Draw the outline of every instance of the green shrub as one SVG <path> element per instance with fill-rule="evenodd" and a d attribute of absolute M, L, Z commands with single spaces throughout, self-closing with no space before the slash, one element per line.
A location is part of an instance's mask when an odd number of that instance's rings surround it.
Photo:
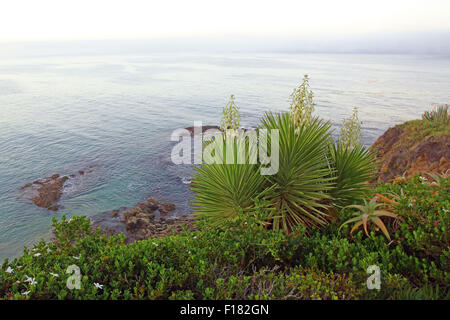
<path fill-rule="evenodd" d="M 248 218 L 244 223 L 239 217 L 229 222 L 226 228 L 212 228 L 202 225 L 203 231 L 168 237 L 161 239 L 151 239 L 125 245 L 123 237 L 116 236 L 110 237 L 101 234 L 99 230 L 91 231 L 89 221 L 81 217 L 68 222 L 64 219 L 59 222 L 54 221 L 55 241 L 47 243 L 41 241 L 31 250 L 25 249 L 23 256 L 11 262 L 5 261 L 0 272 L 0 298 L 12 299 L 36 298 L 43 299 L 166 299 L 179 297 L 206 298 L 213 293 L 217 296 L 216 279 L 222 277 L 226 278 L 238 274 L 250 274 L 253 269 L 264 266 L 273 267 L 283 259 L 289 259 L 290 252 L 283 249 L 288 240 L 280 233 L 266 231 Z M 82 276 L 80 289 L 68 290 L 66 283 L 70 275 L 66 273 L 66 269 L 71 265 L 78 265 Z M 27 276 L 35 279 L 36 284 L 31 285 L 25 281 Z M 103 289 L 96 289 L 95 283 L 103 285 Z M 13 269 L 12 273 L 6 272 L 9 268 Z"/>
<path fill-rule="evenodd" d="M 388 242 L 382 235 L 372 234 L 372 239 L 366 238 L 361 230 L 350 237 L 347 230 L 338 233 L 338 226 L 349 217 L 350 212 L 344 210 L 338 221 L 320 229 L 311 230 L 307 237 L 305 227 L 300 226 L 287 235 L 281 231 L 268 230 L 260 223 L 263 212 L 241 213 L 217 227 L 213 227 L 203 221 L 199 222 L 200 231 L 190 232 L 158 239 L 141 240 L 125 246 L 124 236 L 105 236 L 98 230 L 92 230 L 89 221 L 82 217 L 75 217 L 69 222 L 64 218 L 60 221 L 54 220 L 55 239 L 51 242 L 40 241 L 32 250 L 25 249 L 21 257 L 10 262 L 6 260 L 0 268 L 0 299 L 449 299 L 449 282 L 448 215 L 439 216 L 438 212 L 450 209 L 448 194 L 430 187 L 416 177 L 401 185 L 381 184 L 376 191 L 382 193 L 398 193 L 402 187 L 404 196 L 394 210 L 405 218 L 397 226 L 388 224 L 394 242 Z M 366 270 L 371 265 L 379 265 L 381 272 L 381 290 L 368 290 L 366 286 L 367 275 Z M 81 275 L 81 289 L 69 290 L 66 285 L 69 275 L 65 272 L 70 265 L 78 265 Z M 24 281 L 28 278 L 35 278 L 33 283 Z M 95 283 L 103 285 L 102 289 L 96 288 Z M 415 199 L 413 208 L 407 205 Z"/>

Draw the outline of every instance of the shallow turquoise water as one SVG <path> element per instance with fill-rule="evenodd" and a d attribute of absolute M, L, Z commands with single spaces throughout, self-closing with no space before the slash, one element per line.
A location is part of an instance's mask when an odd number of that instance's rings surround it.
<path fill-rule="evenodd" d="M 42 237 L 49 238 L 51 217 L 65 215 L 86 215 L 91 216 L 123 206 L 131 206 L 149 196 L 165 201 L 175 202 L 179 208 L 178 213 L 189 212 L 189 188 L 181 180 L 189 175 L 192 168 L 170 164 L 171 145 L 170 136 L 172 130 L 193 125 L 193 120 L 201 120 L 205 124 L 218 124 L 222 107 L 227 101 L 230 94 L 234 94 L 243 116 L 243 125 L 253 125 L 265 110 L 287 110 L 289 95 L 304 73 L 309 73 L 316 98 L 318 115 L 334 121 L 336 130 L 343 117 L 350 115 L 353 106 L 358 106 L 363 123 L 363 134 L 366 144 L 370 144 L 386 129 L 394 124 L 419 117 L 433 103 L 450 103 L 450 57 L 439 56 L 276 54 L 178 54 L 64 57 L 60 56 L 33 58 L 1 58 L 0 63 L 0 260 L 16 256 L 22 249 Z M 70 174 L 94 165 L 93 172 L 69 182 L 61 201 L 65 208 L 56 213 L 32 205 L 28 195 L 19 190 L 21 186 L 36 179 L 57 173 Z"/>

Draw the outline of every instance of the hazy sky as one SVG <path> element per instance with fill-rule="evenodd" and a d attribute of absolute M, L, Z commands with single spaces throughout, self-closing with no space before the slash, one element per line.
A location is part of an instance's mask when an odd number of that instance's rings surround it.
<path fill-rule="evenodd" d="M 0 41 L 49 40 L 93 39 L 102 38 L 155 38 L 193 36 L 221 36 L 225 35 L 268 36 L 320 35 L 333 36 L 360 35 L 387 32 L 432 31 L 450 30 L 450 0 L 378 0 L 374 1 L 352 0 L 314 0 L 304 1 L 296 0 L 258 1 L 238 0 L 217 1 L 209 0 L 172 0 L 156 1 L 120 0 L 76 0 L 71 1 L 55 0 L 5 0 L 0 5 Z"/>

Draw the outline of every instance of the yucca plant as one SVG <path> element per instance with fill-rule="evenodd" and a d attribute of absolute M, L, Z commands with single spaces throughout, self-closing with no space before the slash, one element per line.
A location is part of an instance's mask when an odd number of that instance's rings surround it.
<path fill-rule="evenodd" d="M 291 121 L 289 114 L 277 114 L 267 113 L 263 119 L 261 128 L 269 131 L 269 138 L 271 130 L 279 130 L 279 169 L 277 173 L 266 177 L 267 183 L 271 187 L 264 196 L 268 208 L 272 210 L 271 223 L 273 230 L 284 229 L 287 233 L 300 223 L 308 228 L 327 224 L 328 210 L 331 197 L 328 191 L 332 190 L 335 177 L 331 176 L 327 157 L 328 143 L 330 136 L 330 123 L 322 121 L 318 118 L 312 118 L 310 122 L 298 124 Z"/>
<path fill-rule="evenodd" d="M 228 135 L 224 135 L 222 139 L 206 142 L 205 146 L 214 147 L 218 150 L 222 146 L 223 153 L 217 152 L 213 154 L 217 163 L 208 164 L 204 163 L 202 166 L 195 168 L 196 172 L 194 175 L 191 187 L 194 192 L 193 201 L 192 201 L 196 216 L 206 217 L 213 224 L 219 224 L 229 218 L 235 217 L 241 212 L 248 212 L 253 209 L 254 203 L 254 198 L 263 191 L 265 183 L 265 178 L 260 173 L 260 164 L 250 164 L 249 157 L 250 153 L 246 151 L 248 147 L 248 138 L 240 138 L 234 139 Z M 233 164 L 226 163 L 227 157 L 227 144 L 231 145 L 233 154 Z M 244 155 L 245 160 L 245 164 L 238 164 L 238 156 Z"/>
<path fill-rule="evenodd" d="M 340 229 L 345 225 L 350 223 L 354 223 L 350 233 L 351 234 L 362 225 L 367 236 L 370 236 L 368 231 L 368 227 L 369 223 L 372 223 L 378 227 L 389 240 L 391 240 L 389 233 L 386 227 L 380 217 L 389 217 L 397 219 L 398 215 L 390 211 L 379 209 L 377 208 L 384 206 L 385 204 L 376 202 L 378 198 L 377 195 L 368 202 L 364 199 L 364 205 L 350 205 L 345 208 L 354 208 L 360 211 L 353 213 L 354 218 L 352 218 L 343 223 L 339 229 Z"/>
<path fill-rule="evenodd" d="M 375 165 L 376 161 L 376 157 L 370 150 L 359 144 L 352 147 L 346 146 L 339 142 L 337 143 L 331 142 L 329 148 L 328 156 L 330 160 L 330 164 L 332 168 L 331 175 L 336 178 L 334 187 L 330 191 L 334 205 L 341 208 L 353 202 L 358 202 L 367 197 L 367 193 L 369 189 L 367 182 L 373 179 L 375 175 L 376 169 Z"/>

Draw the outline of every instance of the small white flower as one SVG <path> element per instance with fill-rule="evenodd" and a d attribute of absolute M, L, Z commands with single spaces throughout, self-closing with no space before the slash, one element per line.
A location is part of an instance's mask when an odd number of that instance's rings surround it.
<path fill-rule="evenodd" d="M 74 259 L 79 260 L 81 258 L 81 254 L 78 256 L 73 256 Z"/>
<path fill-rule="evenodd" d="M 419 179 L 422 181 L 427 181 L 427 178 L 422 176 L 419 176 Z"/>
<path fill-rule="evenodd" d="M 26 291 L 22 293 L 20 294 L 22 295 L 26 295 L 30 294 L 31 291 Z"/>
<path fill-rule="evenodd" d="M 50 273 L 52 272 L 48 273 L 54 277 L 59 277 L 59 275 L 55 273 Z"/>
<path fill-rule="evenodd" d="M 158 244 L 154 242 L 153 243 L 154 246 L 158 246 Z"/>
<path fill-rule="evenodd" d="M 14 272 L 14 269 L 13 269 L 9 266 L 6 270 L 5 272 L 7 273 L 11 273 L 10 274 Z"/>
<path fill-rule="evenodd" d="M 94 286 L 98 289 L 103 289 L 103 285 L 102 285 L 98 283 L 94 283 Z"/>
<path fill-rule="evenodd" d="M 197 236 L 192 237 L 195 239 L 197 239 Z"/>
<path fill-rule="evenodd" d="M 23 282 L 27 282 L 31 284 L 29 285 L 34 285 L 38 283 L 35 281 L 35 278 L 28 277 L 26 274 L 26 278 L 28 278 Z"/>
<path fill-rule="evenodd" d="M 41 256 L 41 253 L 37 253 L 32 256 L 37 257 Z"/>
<path fill-rule="evenodd" d="M 410 203 L 409 202 L 408 207 L 412 208 L 414 206 L 412 205 L 414 204 Z"/>
<path fill-rule="evenodd" d="M 188 251 L 188 254 L 191 254 L 191 251 Z"/>

